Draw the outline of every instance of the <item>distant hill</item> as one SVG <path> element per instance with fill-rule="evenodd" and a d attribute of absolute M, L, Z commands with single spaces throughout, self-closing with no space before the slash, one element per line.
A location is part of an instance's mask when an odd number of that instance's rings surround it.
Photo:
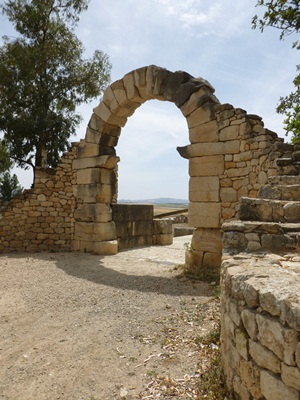
<path fill-rule="evenodd" d="M 153 199 L 149 199 L 135 200 L 122 199 L 118 200 L 118 203 L 133 203 L 138 204 L 136 203 L 149 204 L 175 204 L 186 205 L 188 204 L 188 200 L 184 199 L 164 198 L 157 198 Z"/>

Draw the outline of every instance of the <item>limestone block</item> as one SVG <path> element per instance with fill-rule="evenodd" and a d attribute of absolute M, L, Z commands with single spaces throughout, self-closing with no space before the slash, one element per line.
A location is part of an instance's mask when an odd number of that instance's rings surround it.
<path fill-rule="evenodd" d="M 125 89 L 123 80 L 119 80 L 117 81 L 116 81 L 110 86 L 112 90 L 116 100 L 120 106 L 125 107 L 130 107 L 131 103 L 132 105 L 132 101 L 131 99 L 129 100 Z"/>
<path fill-rule="evenodd" d="M 140 92 L 144 98 L 153 98 L 161 100 L 166 100 L 164 96 L 161 93 L 161 86 L 164 81 L 171 76 L 171 73 L 165 69 L 158 67 L 154 65 L 149 65 L 146 70 L 146 79 L 145 86 L 140 89 L 140 86 L 138 86 Z M 141 91 L 142 88 L 142 93 Z"/>
<path fill-rule="evenodd" d="M 146 85 L 146 77 L 147 67 L 141 67 L 143 68 L 139 68 L 133 71 L 134 77 L 134 83 L 137 88 L 145 87 Z"/>
<path fill-rule="evenodd" d="M 98 204 L 85 204 L 79 205 L 79 207 L 75 210 L 74 215 L 75 220 L 79 222 L 108 222 L 112 220 L 112 212 L 110 206 L 106 204 L 102 204 L 96 203 Z"/>
<path fill-rule="evenodd" d="M 248 341 L 246 336 L 244 332 L 242 330 L 238 329 L 236 329 L 235 336 L 235 341 L 237 350 L 244 360 L 248 361 L 249 357 L 248 345 Z"/>
<path fill-rule="evenodd" d="M 77 171 L 77 183 L 78 185 L 85 184 L 96 184 L 100 183 L 101 169 L 99 168 L 88 168 L 84 169 L 81 169 Z"/>
<path fill-rule="evenodd" d="M 224 249 L 235 250 L 244 251 L 247 247 L 248 242 L 243 232 L 239 232 L 233 231 L 231 232 L 224 232 L 223 237 L 223 241 Z"/>
<path fill-rule="evenodd" d="M 248 362 L 243 359 L 241 359 L 240 366 L 240 376 L 242 381 L 247 388 L 251 394 L 255 399 L 259 399 L 263 396 L 261 396 L 260 383 L 260 369 L 255 366 L 252 362 Z"/>
<path fill-rule="evenodd" d="M 267 400 L 281 400 L 285 399 L 292 400 L 299 400 L 299 393 L 296 389 L 288 387 L 275 375 L 273 373 L 263 370 L 262 369 L 260 380 L 261 392 L 266 399 Z"/>
<path fill-rule="evenodd" d="M 90 157 L 94 157 L 99 155 L 99 144 L 95 143 L 91 143 L 81 142 L 79 146 L 78 147 L 78 158 Z"/>
<path fill-rule="evenodd" d="M 153 222 L 153 233 L 156 234 L 172 234 L 172 221 L 167 219 L 154 219 Z"/>
<path fill-rule="evenodd" d="M 85 142 L 88 143 L 96 144 L 99 146 L 100 141 L 101 137 L 101 133 L 97 132 L 99 131 L 94 130 L 89 127 L 87 127 L 86 132 L 85 138 Z"/>
<path fill-rule="evenodd" d="M 245 386 L 244 386 L 239 377 L 235 376 L 233 382 L 233 386 L 234 392 L 238 395 L 241 400 L 251 400 L 251 396 L 249 392 Z"/>
<path fill-rule="evenodd" d="M 105 90 L 103 95 L 103 99 L 102 100 L 113 113 L 119 115 L 120 106 L 116 99 L 113 91 L 110 85 Z"/>
<path fill-rule="evenodd" d="M 86 158 L 79 159 L 75 159 L 73 162 L 73 169 L 75 170 L 79 170 L 87 168 L 94 168 L 99 167 L 111 170 L 115 168 L 120 159 L 119 157 L 111 155 L 102 155 L 102 156 Z"/>
<path fill-rule="evenodd" d="M 261 244 L 263 249 L 277 251 L 283 251 L 287 249 L 292 249 L 296 247 L 296 245 L 295 241 L 292 237 L 287 234 L 263 234 L 261 237 Z"/>
<path fill-rule="evenodd" d="M 210 228 L 219 228 L 220 226 L 221 207 L 220 203 L 214 203 L 194 202 L 190 202 L 189 207 L 188 216 L 189 226 L 197 227 Z"/>
<path fill-rule="evenodd" d="M 236 326 L 228 315 L 227 313 L 223 313 L 222 317 L 221 326 L 222 332 L 224 332 L 227 337 L 227 334 L 230 338 L 234 340 L 235 338 L 235 334 Z M 228 338 L 224 338 L 224 340 L 228 340 Z M 223 334 L 222 337 L 224 336 Z"/>
<path fill-rule="evenodd" d="M 300 222 L 300 202 L 298 202 L 290 203 L 292 202 L 288 203 L 283 207 L 285 220 L 289 222 Z"/>
<path fill-rule="evenodd" d="M 218 142 L 219 138 L 218 127 L 217 122 L 215 120 L 199 125 L 198 125 L 190 129 L 189 130 L 189 138 L 191 143 L 199 143 L 214 142 Z"/>
<path fill-rule="evenodd" d="M 87 185 L 86 184 L 82 185 L 74 185 L 73 190 L 74 188 L 74 195 L 78 202 L 81 203 L 95 203 L 98 194 L 101 190 L 102 186 L 101 184 L 91 184 Z"/>
<path fill-rule="evenodd" d="M 200 107 L 187 116 L 187 122 L 189 129 L 190 129 L 199 125 L 206 123 L 215 119 L 214 109 L 212 104 L 208 103 L 206 103 L 201 107 Z"/>
<path fill-rule="evenodd" d="M 199 88 L 196 92 L 192 94 L 188 100 L 180 107 L 180 109 L 182 113 L 185 117 L 189 116 L 189 115 L 200 107 L 202 107 L 205 103 L 209 103 L 213 104 L 218 102 L 217 98 L 212 94 L 214 92 L 210 88 L 205 85 L 204 86 Z"/>
<path fill-rule="evenodd" d="M 203 256 L 203 260 L 202 265 L 205 267 L 215 268 L 219 270 L 220 266 L 221 266 L 221 259 L 222 255 L 220 251 L 220 253 L 214 252 L 213 253 L 209 252 L 205 252 Z"/>
<path fill-rule="evenodd" d="M 258 335 L 258 339 L 262 345 L 266 347 L 274 353 L 276 354 L 279 359 L 283 361 L 288 365 L 295 366 L 294 355 L 295 351 L 298 344 L 298 332 L 295 330 L 283 327 L 281 324 L 265 316 L 258 314 L 256 317 L 259 332 Z"/>
<path fill-rule="evenodd" d="M 300 391 L 300 372 L 299 368 L 293 367 L 288 366 L 283 363 L 282 364 L 282 375 L 281 373 L 282 381 L 288 386 L 294 388 Z"/>
<path fill-rule="evenodd" d="M 173 234 L 156 234 L 158 235 L 153 235 L 153 244 L 164 246 L 162 245 L 171 245 L 173 242 Z"/>
<path fill-rule="evenodd" d="M 244 309 L 241 314 L 242 321 L 245 329 L 252 340 L 256 340 L 257 339 L 258 329 L 256 319 L 256 313 L 251 310 L 245 309 Z"/>
<path fill-rule="evenodd" d="M 252 171 L 252 167 L 250 166 L 246 166 L 248 167 L 240 168 L 232 168 L 227 170 L 227 173 L 228 177 L 233 178 L 245 176 L 248 176 Z"/>
<path fill-rule="evenodd" d="M 162 91 L 161 95 L 162 95 L 164 99 L 170 101 L 174 102 L 174 97 L 181 84 L 188 82 L 193 77 L 189 74 L 183 71 L 174 71 L 176 72 L 170 74 L 168 78 L 166 79 L 161 87 Z"/>
<path fill-rule="evenodd" d="M 249 353 L 258 366 L 269 370 L 275 373 L 280 373 L 281 371 L 281 365 L 280 361 L 276 355 L 265 347 L 258 343 L 251 340 L 249 340 Z"/>
<path fill-rule="evenodd" d="M 94 241 L 92 244 L 92 252 L 96 254 L 103 255 L 114 255 L 118 253 L 118 241 L 116 240 L 111 240 L 107 241 Z"/>
<path fill-rule="evenodd" d="M 192 248 L 195 250 L 205 252 L 213 252 L 211 253 L 221 252 L 223 247 L 222 240 L 222 234 L 220 229 L 203 228 L 199 228 L 194 231 L 192 239 Z"/>
<path fill-rule="evenodd" d="M 191 144 L 188 148 L 190 158 L 194 157 L 214 155 L 229 154 L 234 154 L 239 152 L 239 142 L 238 140 L 234 140 L 232 141 L 225 142 L 207 143 L 199 143 Z M 235 176 L 239 176 L 237 173 Z"/>
<path fill-rule="evenodd" d="M 116 190 L 115 185 L 106 184 L 102 184 L 101 187 L 101 191 L 98 192 L 96 196 L 96 202 L 101 203 L 111 203 L 112 201 L 113 195 L 114 195 Z"/>
<path fill-rule="evenodd" d="M 178 108 L 181 108 L 190 98 L 192 94 L 199 91 L 199 89 L 204 88 L 202 89 L 207 90 L 207 81 L 205 81 L 201 78 L 192 78 L 192 77 L 186 82 L 181 84 L 176 92 L 173 97 L 173 100 Z M 199 106 L 201 106 L 201 101 L 199 98 Z"/>
<path fill-rule="evenodd" d="M 130 72 L 123 77 L 123 82 L 127 97 L 131 102 L 140 103 L 140 104 L 144 103 L 145 100 L 149 100 L 153 97 L 148 97 L 143 98 L 141 93 L 139 91 L 135 85 L 134 78 L 134 73 Z"/>
<path fill-rule="evenodd" d="M 233 140 L 238 138 L 239 130 L 239 126 L 237 125 L 233 125 L 226 127 L 221 130 L 219 136 L 219 140 L 222 141 L 226 141 Z"/>
<path fill-rule="evenodd" d="M 237 191 L 232 188 L 221 188 L 220 193 L 220 197 L 222 202 L 228 202 L 230 203 L 235 202 L 238 200 L 237 195 Z"/>
<path fill-rule="evenodd" d="M 191 177 L 189 183 L 189 197 L 190 201 L 199 202 L 219 202 L 219 177 L 206 177 Z"/>
<path fill-rule="evenodd" d="M 227 302 L 227 310 L 228 314 L 231 319 L 235 324 L 237 327 L 240 326 L 241 322 L 241 318 L 239 309 L 238 305 L 235 301 L 228 299 Z"/>
<path fill-rule="evenodd" d="M 209 177 L 222 175 L 224 172 L 224 158 L 221 154 L 216 156 L 207 156 L 197 157 L 189 159 L 189 173 L 191 177 L 199 176 L 205 176 Z"/>
<path fill-rule="evenodd" d="M 120 126 L 120 127 L 124 127 L 127 121 L 127 118 L 113 114 L 106 104 L 102 101 L 93 111 L 98 117 L 109 124 Z"/>

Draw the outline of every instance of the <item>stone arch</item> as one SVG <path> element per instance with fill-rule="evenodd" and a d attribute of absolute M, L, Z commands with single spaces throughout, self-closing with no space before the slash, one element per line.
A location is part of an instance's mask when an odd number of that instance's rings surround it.
<path fill-rule="evenodd" d="M 221 225 L 224 232 L 224 250 L 244 248 L 250 251 L 261 247 L 259 236 L 252 234 L 252 225 L 247 226 L 248 232 L 244 235 L 240 232 L 241 226 L 237 223 L 234 234 L 227 235 L 231 219 L 237 219 L 240 206 L 242 215 L 249 198 L 258 197 L 260 188 L 269 181 L 271 186 L 275 175 L 286 173 L 299 174 L 297 170 L 281 161 L 277 164 L 278 158 L 290 158 L 292 145 L 285 144 L 276 134 L 265 128 L 262 118 L 228 104 L 220 104 L 211 85 L 202 78 L 195 78 L 183 71 L 172 72 L 152 65 L 134 70 L 107 88 L 99 105 L 95 108 L 88 125 L 85 139 L 73 144 L 69 151 L 63 155 L 56 169 L 36 169 L 34 187 L 1 207 L 0 230 L 0 252 L 27 251 L 58 251 L 65 250 L 84 251 L 102 254 L 115 254 L 118 250 L 116 225 L 112 217 L 113 204 L 117 198 L 117 166 L 119 159 L 115 153 L 122 127 L 137 108 L 150 99 L 169 101 L 176 105 L 186 119 L 189 133 L 189 145 L 177 149 L 181 156 L 189 160 L 189 223 L 194 229 L 191 247 L 186 253 L 186 263 L 199 267 L 219 270 L 223 246 L 222 242 Z M 258 200 L 257 205 L 267 212 L 269 218 L 270 208 L 262 205 Z M 162 240 L 155 244 L 169 244 Z M 163 227 L 158 225 L 160 236 Z"/>
<path fill-rule="evenodd" d="M 116 148 L 121 131 L 125 125 L 128 118 L 134 114 L 135 110 L 148 100 L 153 99 L 172 102 L 178 107 L 186 119 L 189 132 L 190 145 L 182 148 L 178 148 L 180 155 L 189 159 L 190 184 L 189 189 L 189 224 L 198 230 L 201 229 L 201 233 L 197 232 L 193 239 L 194 243 L 204 237 L 207 242 L 210 256 L 209 263 L 220 265 L 221 245 L 220 227 L 221 223 L 221 211 L 219 191 L 220 185 L 218 175 L 224 168 L 224 155 L 218 155 L 213 159 L 204 159 L 206 165 L 197 160 L 198 151 L 197 144 L 202 144 L 207 147 L 211 143 L 215 143 L 218 138 L 218 126 L 214 108 L 219 102 L 214 95 L 214 88 L 205 80 L 201 78 L 195 78 L 186 72 L 180 71 L 172 72 L 156 66 L 152 65 L 130 72 L 107 88 L 100 103 L 94 110 L 88 125 L 85 140 L 78 145 L 78 157 L 73 163 L 73 167 L 77 172 L 77 184 L 74 191 L 77 207 L 75 213 L 74 239 L 72 245 L 73 249 L 79 251 L 90 251 L 98 253 L 116 253 L 118 248 L 115 226 L 111 216 L 111 204 L 117 200 L 117 176 L 116 167 L 119 159 L 116 155 Z M 201 250 L 198 255 L 202 260 L 205 252 Z"/>

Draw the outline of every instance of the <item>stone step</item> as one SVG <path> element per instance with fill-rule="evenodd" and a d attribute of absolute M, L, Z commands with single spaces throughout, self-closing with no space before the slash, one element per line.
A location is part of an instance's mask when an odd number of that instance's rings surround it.
<path fill-rule="evenodd" d="M 299 224 L 289 223 L 257 222 L 247 221 L 231 221 L 222 225 L 223 237 L 223 253 L 233 253 L 245 251 L 251 252 L 260 251 L 285 252 L 296 251 L 300 252 L 300 228 Z"/>
<path fill-rule="evenodd" d="M 258 197 L 262 199 L 286 200 L 293 201 L 300 201 L 300 181 L 299 184 L 291 185 L 265 185 L 261 187 L 258 193 Z"/>
<path fill-rule="evenodd" d="M 244 197 L 240 199 L 239 218 L 244 221 L 258 221 L 275 222 L 279 222 L 300 223 L 300 202 L 296 201 L 273 200 L 265 199 L 257 199 Z"/>
<path fill-rule="evenodd" d="M 275 176 L 270 176 L 268 179 L 269 184 L 274 185 L 300 185 L 300 175 L 277 175 Z"/>

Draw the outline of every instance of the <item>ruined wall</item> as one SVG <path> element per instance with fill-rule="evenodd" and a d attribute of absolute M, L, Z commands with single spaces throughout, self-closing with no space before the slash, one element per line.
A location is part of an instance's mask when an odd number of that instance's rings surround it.
<path fill-rule="evenodd" d="M 278 175 L 269 177 L 265 185 L 261 186 L 257 198 L 244 197 L 240 199 L 239 220 L 223 223 L 223 261 L 221 267 L 222 308 L 221 313 L 221 337 L 222 357 L 227 387 L 239 399 L 259 399 L 274 400 L 278 399 L 300 400 L 300 306 L 299 297 L 300 275 L 300 145 L 283 145 L 285 151 L 284 156 L 274 160 L 278 170 Z"/>
<path fill-rule="evenodd" d="M 73 192 L 73 187 L 76 183 L 76 175 L 73 169 L 72 164 L 77 154 L 77 146 L 74 144 L 71 151 L 65 154 L 56 170 L 47 170 L 37 169 L 35 173 L 35 182 L 34 189 L 26 190 L 20 195 L 9 203 L 3 206 L 1 210 L 0 225 L 0 252 L 18 252 L 55 251 L 70 250 L 74 225 L 74 212 L 76 204 Z"/>
<path fill-rule="evenodd" d="M 275 160 L 286 153 L 286 145 L 277 134 L 265 128 L 262 120 L 259 116 L 248 114 L 243 110 L 227 104 L 221 105 L 213 105 L 214 120 L 191 129 L 190 134 L 191 145 L 185 149 L 189 164 L 190 181 L 189 186 L 190 203 L 189 208 L 189 225 L 197 228 L 193 235 L 191 250 L 186 253 L 186 262 L 209 270 L 218 272 L 220 267 L 223 244 L 221 231 L 219 228 L 224 221 L 229 221 L 236 218 L 240 207 L 239 199 L 244 196 L 256 197 L 261 186 L 265 184 L 268 178 L 277 174 L 278 170 Z"/>
<path fill-rule="evenodd" d="M 240 196 L 256 196 L 258 190 L 270 175 L 276 174 L 274 160 L 278 154 L 283 154 L 282 141 L 276 134 L 265 129 L 261 118 L 227 104 L 221 105 L 214 94 L 214 88 L 203 78 L 195 78 L 183 71 L 172 72 L 152 65 L 130 72 L 107 88 L 99 105 L 95 108 L 88 125 L 85 139 L 74 145 L 69 153 L 62 157 L 58 169 L 51 174 L 37 170 L 34 188 L 2 210 L 0 241 L 1 251 L 21 251 L 62 250 L 85 251 L 100 254 L 114 254 L 118 252 L 116 224 L 113 220 L 111 205 L 117 201 L 118 186 L 117 165 L 119 160 L 116 149 L 121 132 L 129 117 L 147 100 L 154 99 L 173 102 L 180 110 L 187 122 L 189 145 L 178 149 L 180 155 L 189 159 L 189 208 L 188 215 L 189 225 L 194 228 L 189 261 L 199 267 L 219 270 L 222 250 L 221 224 L 236 217 Z M 170 243 L 166 235 L 163 243 Z"/>
<path fill-rule="evenodd" d="M 283 255 L 271 254 L 257 255 L 240 253 L 239 255 L 224 257 L 222 265 L 222 317 L 221 321 L 222 335 L 222 358 L 226 379 L 227 388 L 240 399 L 247 400 L 254 399 L 279 400 L 284 399 L 299 400 L 300 392 L 300 312 L 299 295 L 300 277 L 299 272 L 300 254 L 288 254 Z"/>

